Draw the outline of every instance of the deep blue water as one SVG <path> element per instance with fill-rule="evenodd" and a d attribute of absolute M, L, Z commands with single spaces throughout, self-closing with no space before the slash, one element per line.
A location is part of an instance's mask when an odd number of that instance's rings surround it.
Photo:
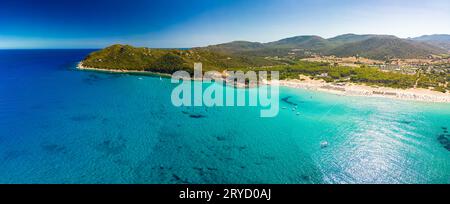
<path fill-rule="evenodd" d="M 281 110 L 276 118 L 259 118 L 260 107 L 173 107 L 170 98 L 172 90 L 176 85 L 167 80 L 154 77 L 79 71 L 73 67 L 92 50 L 0 50 L 0 183 L 450 183 L 450 105 L 400 101 L 384 99 L 339 96 L 290 88 L 281 88 Z M 300 116 L 291 110 L 295 103 L 299 107 Z M 320 146 L 321 141 L 328 141 L 329 145 L 325 149 Z"/>

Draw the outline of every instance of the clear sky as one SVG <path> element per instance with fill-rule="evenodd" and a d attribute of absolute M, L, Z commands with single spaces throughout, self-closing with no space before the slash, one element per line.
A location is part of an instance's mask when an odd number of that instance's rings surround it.
<path fill-rule="evenodd" d="M 266 42 L 299 35 L 318 35 L 326 38 L 346 33 L 367 34 L 389 34 L 401 37 L 414 37 L 426 34 L 450 34 L 450 0 L 287 0 L 120 0 L 81 0 L 73 1 L 51 0 L 0 0 L 0 48 L 98 48 L 117 43 L 128 43 L 136 46 L 159 47 L 174 47 L 181 48 L 206 45 L 238 40 Z"/>

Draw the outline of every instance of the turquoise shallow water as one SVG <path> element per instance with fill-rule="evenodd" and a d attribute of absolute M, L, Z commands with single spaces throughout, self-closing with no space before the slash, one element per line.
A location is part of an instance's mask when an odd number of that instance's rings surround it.
<path fill-rule="evenodd" d="M 173 107 L 170 97 L 172 89 L 176 86 L 167 79 L 121 74 L 109 74 L 74 70 L 74 65 L 91 50 L 29 50 L 25 51 L 0 51 L 0 178 L 0 183 L 450 183 L 450 152 L 446 146 L 450 137 L 447 128 L 450 128 L 450 105 L 413 102 L 357 97 L 346 97 L 297 89 L 281 88 L 280 106 L 284 107 L 276 118 L 259 118 L 260 107 Z M 294 103 L 299 107 L 300 116 L 291 110 Z M 321 149 L 320 141 L 328 141 L 329 145 Z"/>

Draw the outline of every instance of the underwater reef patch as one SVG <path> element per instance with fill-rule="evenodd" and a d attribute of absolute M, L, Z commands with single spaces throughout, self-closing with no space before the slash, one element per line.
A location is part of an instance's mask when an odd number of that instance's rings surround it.
<path fill-rule="evenodd" d="M 300 179 L 306 183 L 313 183 L 311 181 L 311 177 L 307 175 L 302 175 L 301 174 Z"/>
<path fill-rule="evenodd" d="M 183 179 L 179 176 L 178 175 L 173 173 L 172 176 L 173 180 L 172 178 L 172 181 L 178 184 L 187 184 L 191 183 L 186 179 Z"/>
<path fill-rule="evenodd" d="M 292 96 L 288 96 L 281 99 L 282 102 L 283 100 L 283 102 L 288 104 L 291 105 L 295 106 L 298 105 L 298 104 L 291 101 L 289 100 L 293 97 Z"/>
<path fill-rule="evenodd" d="M 206 116 L 205 115 L 197 114 L 190 114 L 189 117 L 192 118 L 197 119 L 201 118 L 205 118 Z"/>
<path fill-rule="evenodd" d="M 105 80 L 118 78 L 124 76 L 120 74 L 107 74 L 109 75 L 104 74 L 101 76 L 98 74 L 94 74 L 92 73 L 87 76 L 87 77 L 83 79 L 83 82 L 89 85 L 93 85 L 94 83 L 99 82 Z"/>
<path fill-rule="evenodd" d="M 107 139 L 98 144 L 97 143 L 96 150 L 97 150 L 111 156 L 112 155 L 116 155 L 122 153 L 126 148 L 126 141 L 123 137 L 119 137 L 117 138 Z"/>
<path fill-rule="evenodd" d="M 445 134 L 448 133 L 447 129 L 446 127 L 442 127 L 443 133 L 438 135 L 437 140 L 446 150 L 450 151 L 450 134 Z"/>
<path fill-rule="evenodd" d="M 51 154 L 56 154 L 63 153 L 63 154 L 67 153 L 67 149 L 66 146 L 62 145 L 54 144 L 44 144 L 40 146 L 46 153 Z"/>
<path fill-rule="evenodd" d="M 19 150 L 9 150 L 4 153 L 2 157 L 3 161 L 6 161 L 13 160 L 26 155 L 27 153 L 28 155 L 28 152 Z"/>
<path fill-rule="evenodd" d="M 163 165 L 154 164 L 151 159 L 147 159 L 140 162 L 137 166 L 137 168 L 133 168 L 133 172 L 135 181 L 135 183 L 147 183 L 180 184 L 188 184 L 192 182 L 180 175 L 181 170 L 171 167 L 167 167 Z"/>
<path fill-rule="evenodd" d="M 399 123 L 410 125 L 409 124 L 413 123 L 413 121 L 401 120 L 396 121 Z"/>
<path fill-rule="evenodd" d="M 216 136 L 217 141 L 224 141 L 227 139 L 225 137 L 221 136 Z"/>
<path fill-rule="evenodd" d="M 90 85 L 94 84 L 96 82 L 100 81 L 101 79 L 98 75 L 94 74 L 89 74 L 87 78 L 83 79 L 83 82 Z"/>
<path fill-rule="evenodd" d="M 198 119 L 200 118 L 204 118 L 207 116 L 200 114 L 194 114 L 190 113 L 187 111 L 182 111 L 183 114 L 188 115 L 189 115 L 190 118 Z"/>

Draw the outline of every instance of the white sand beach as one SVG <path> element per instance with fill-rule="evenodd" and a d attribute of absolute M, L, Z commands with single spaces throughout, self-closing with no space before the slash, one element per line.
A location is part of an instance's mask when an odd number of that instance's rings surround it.
<path fill-rule="evenodd" d="M 301 80 L 279 80 L 278 83 L 281 86 L 296 88 L 306 89 L 311 90 L 322 91 L 335 94 L 347 96 L 354 96 L 377 97 L 406 100 L 416 101 L 431 102 L 450 103 L 450 93 L 444 93 L 421 88 L 400 89 L 385 87 L 374 87 L 363 85 L 351 83 L 328 83 L 322 80 L 313 80 L 308 77 L 301 77 Z"/>

